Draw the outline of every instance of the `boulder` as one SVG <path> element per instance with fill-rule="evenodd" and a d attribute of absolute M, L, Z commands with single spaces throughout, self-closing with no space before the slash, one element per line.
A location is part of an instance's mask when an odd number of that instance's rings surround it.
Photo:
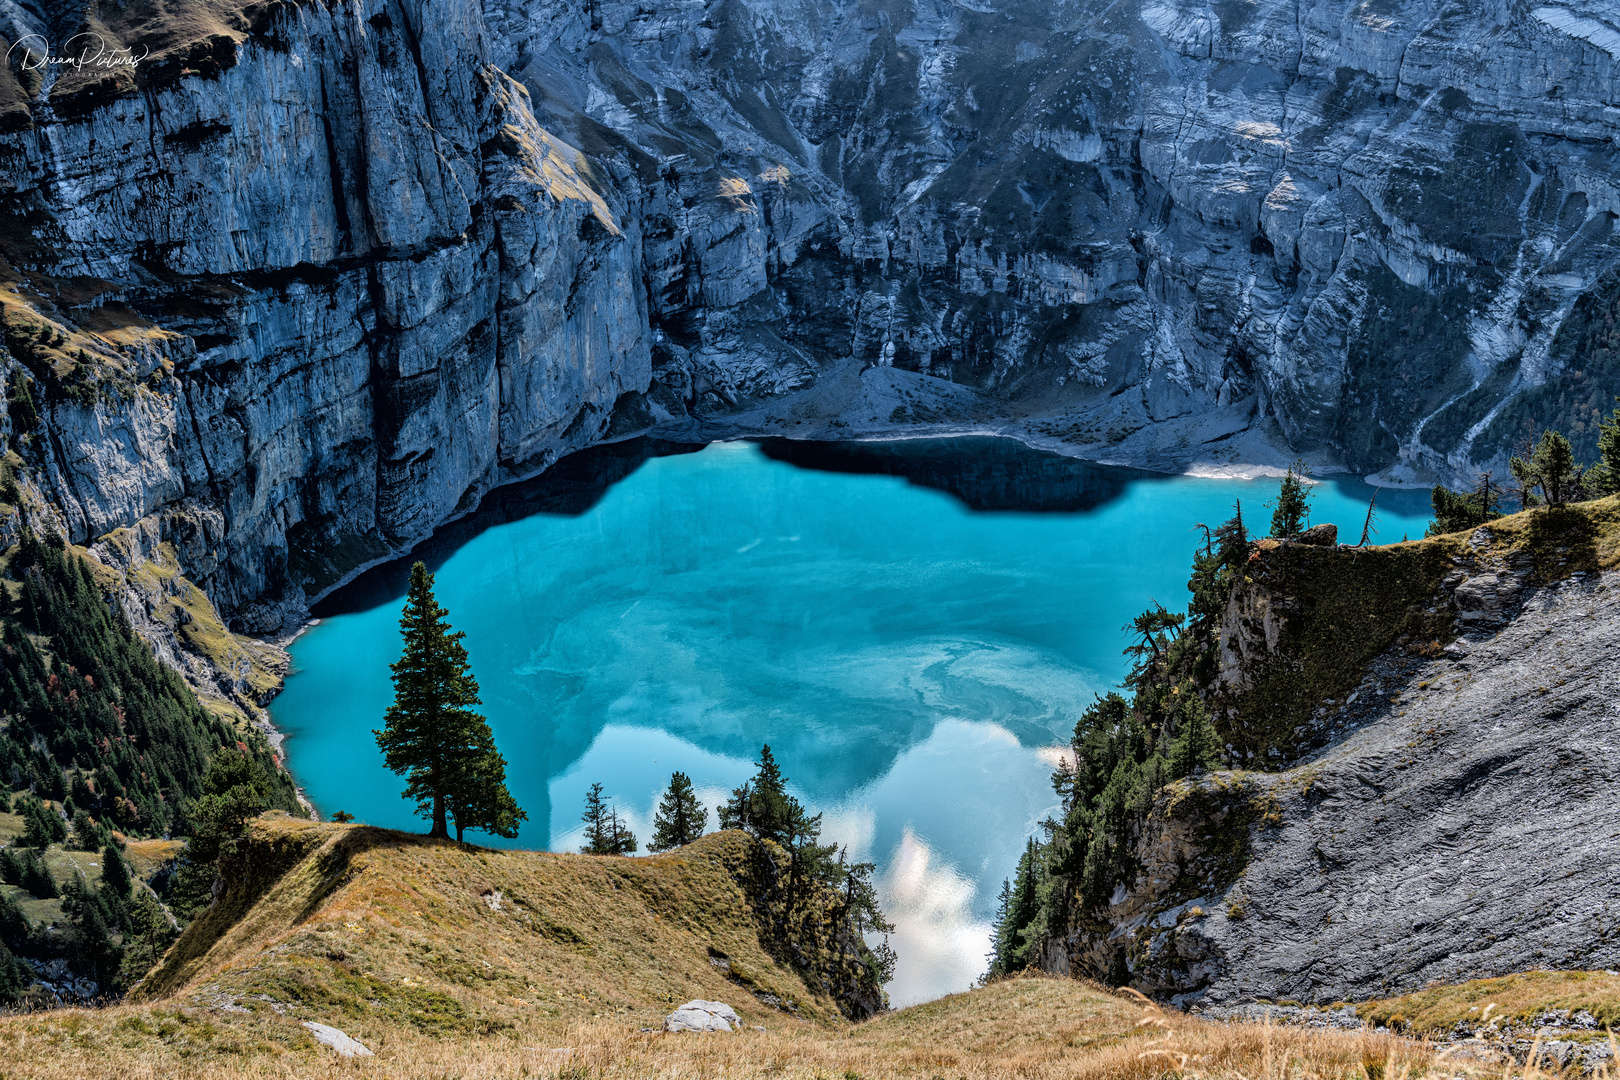
<path fill-rule="evenodd" d="M 1325 523 L 1311 527 L 1293 539 L 1300 543 L 1321 546 L 1333 546 L 1337 544 L 1337 525 L 1329 523 Z"/>
<path fill-rule="evenodd" d="M 702 1000 L 693 1000 L 686 1003 L 666 1017 L 664 1028 L 665 1032 L 709 1032 L 722 1031 L 729 1032 L 740 1028 L 742 1024 L 740 1016 L 728 1005 L 722 1003 Z"/>
<path fill-rule="evenodd" d="M 330 1048 L 341 1057 L 348 1058 L 374 1056 L 371 1050 L 339 1029 L 313 1021 L 305 1021 L 302 1026 L 309 1030 L 316 1041 Z"/>

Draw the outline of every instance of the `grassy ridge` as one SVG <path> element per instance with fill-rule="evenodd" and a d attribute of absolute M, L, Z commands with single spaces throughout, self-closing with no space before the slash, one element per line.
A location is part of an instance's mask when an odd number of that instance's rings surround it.
<path fill-rule="evenodd" d="M 844 1019 L 815 972 L 779 962 L 761 943 L 769 934 L 744 887 L 757 842 L 738 832 L 714 834 L 679 851 L 640 859 L 488 850 L 368 827 L 319 824 L 271 813 L 252 823 L 246 858 L 226 871 L 231 885 L 211 916 L 196 921 L 131 1001 L 110 1008 L 0 1017 L 0 1049 L 9 1078 L 304 1077 L 336 1073 L 405 1078 L 623 1077 L 838 1078 L 910 1077 L 1151 1080 L 1179 1063 L 1215 1075 L 1278 1080 L 1283 1074 L 1358 1077 L 1364 1060 L 1427 1060 L 1422 1048 L 1379 1037 L 1206 1024 L 1070 979 L 1017 978 L 854 1025 Z M 746 1028 L 729 1036 L 666 1036 L 657 1031 L 673 1006 L 693 998 L 725 1001 L 743 1016 Z M 344 1064 L 311 1039 L 304 1020 L 335 1025 L 375 1050 L 377 1057 Z"/>
<path fill-rule="evenodd" d="M 537 1021 L 567 1023 L 603 1015 L 628 1014 L 655 1026 L 673 1005 L 695 997 L 721 997 L 755 1020 L 781 1012 L 815 1023 L 840 1024 L 839 1004 L 822 989 L 823 961 L 796 972 L 766 951 L 747 886 L 756 842 L 741 833 L 716 833 L 675 853 L 638 859 L 485 850 L 372 827 L 319 824 L 272 813 L 254 822 L 240 862 L 222 867 L 228 889 L 212 909 L 197 920 L 135 994 L 140 999 L 226 995 L 257 1011 L 261 995 L 312 1018 L 376 1036 L 393 1024 L 467 1035 L 511 1030 Z"/>

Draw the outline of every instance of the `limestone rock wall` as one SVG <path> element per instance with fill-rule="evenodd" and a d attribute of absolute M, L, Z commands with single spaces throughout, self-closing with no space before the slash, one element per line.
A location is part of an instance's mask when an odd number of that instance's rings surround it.
<path fill-rule="evenodd" d="M 343 573 L 416 540 L 500 481 L 532 471 L 601 435 L 621 394 L 646 390 L 651 374 L 638 216 L 606 198 L 589 162 L 537 125 L 523 89 L 492 65 L 477 4 L 378 0 L 368 3 L 279 5 L 239 37 L 231 67 L 68 115 L 38 104 L 33 127 L 8 136 L 0 168 L 0 199 L 30 227 L 12 231 L 8 291 L 58 324 L 94 335 L 89 356 L 123 378 L 117 393 L 88 399 L 57 395 L 28 454 L 70 534 L 81 541 L 151 518 L 222 607 L 264 630 Z"/>
<path fill-rule="evenodd" d="M 611 433 L 692 414 L 736 430 L 829 435 L 924 425 L 1003 429 L 1081 455 L 1165 468 L 1310 459 L 1406 482 L 1454 479 L 1493 463 L 1530 427 L 1565 426 L 1584 448 L 1619 387 L 1620 21 L 1596 2 L 1066 0 L 961 4 L 914 0 L 592 0 L 174 0 L 162 16 L 101 0 L 46 6 L 28 1 L 0 11 L 7 39 L 101 25 L 154 52 L 135 76 L 13 71 L 0 88 L 0 272 L 16 301 L 87 337 L 90 353 L 123 372 L 120 393 L 50 399 L 38 465 L 71 533 L 82 540 L 152 517 L 223 610 L 262 630 L 364 562 L 397 551 L 501 482 Z"/>
<path fill-rule="evenodd" d="M 1183 465 L 1191 455 L 1133 435 L 1224 411 L 1228 422 L 1191 432 L 1192 439 L 1229 438 L 1246 424 L 1322 461 L 1409 482 L 1458 477 L 1494 463 L 1530 428 L 1557 423 L 1583 440 L 1620 385 L 1614 342 L 1587 331 L 1612 319 L 1620 254 L 1614 234 L 1620 100 L 1620 19 L 1596 3 L 1246 2 L 1039 0 L 1034 3 L 821 2 L 599 3 L 580 13 L 549 0 L 493 0 L 486 7 L 501 63 L 533 91 L 539 111 L 568 138 L 653 173 L 648 255 L 654 326 L 724 399 L 794 388 L 835 358 L 893 364 L 988 390 L 1033 434 L 1091 454 Z"/>

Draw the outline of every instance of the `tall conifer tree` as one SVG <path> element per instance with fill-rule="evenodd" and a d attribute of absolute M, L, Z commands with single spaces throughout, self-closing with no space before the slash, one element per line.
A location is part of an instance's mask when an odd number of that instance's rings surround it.
<path fill-rule="evenodd" d="M 1293 537 L 1304 531 L 1309 515 L 1310 492 L 1302 480 L 1308 473 L 1302 461 L 1297 461 L 1287 471 L 1281 485 L 1277 499 L 1273 506 L 1274 510 L 1271 525 L 1271 536 L 1279 538 Z"/>
<path fill-rule="evenodd" d="M 448 818 L 455 816 L 459 833 L 469 826 L 505 835 L 515 835 L 517 823 L 525 817 L 505 787 L 505 763 L 496 750 L 486 719 L 473 708 L 482 703 L 463 642 L 464 634 L 450 629 L 447 610 L 438 605 L 433 593 L 433 577 L 420 561 L 412 567 L 410 584 L 400 623 L 404 644 L 401 659 L 391 666 L 396 698 L 385 714 L 385 729 L 373 733 L 390 769 L 408 779 L 403 797 L 417 801 L 417 813 L 431 820 L 430 836 L 448 838 Z"/>
<path fill-rule="evenodd" d="M 654 852 L 669 850 L 691 843 L 703 835 L 707 827 L 708 811 L 697 799 L 690 780 L 684 773 L 676 772 L 672 775 L 668 789 L 662 799 L 654 818 L 654 833 L 647 850 Z"/>

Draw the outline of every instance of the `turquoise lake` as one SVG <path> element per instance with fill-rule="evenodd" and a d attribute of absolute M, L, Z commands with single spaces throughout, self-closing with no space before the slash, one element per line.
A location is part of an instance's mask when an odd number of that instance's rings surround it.
<path fill-rule="evenodd" d="M 1081 711 L 1125 674 L 1123 625 L 1153 599 L 1182 610 L 1198 522 L 1216 526 L 1241 498 L 1250 531 L 1263 531 L 1279 482 L 1166 477 L 1094 466 L 993 439 L 850 445 L 719 443 L 701 449 L 622 444 L 569 459 L 537 481 L 492 493 L 475 517 L 448 527 L 414 554 L 437 572 L 437 594 L 465 639 L 513 792 L 530 817 L 514 847 L 576 848 L 584 791 L 599 780 L 645 843 L 657 797 L 674 769 L 688 773 L 710 807 L 750 774 L 761 742 L 770 744 L 798 796 L 824 814 L 824 835 L 875 861 L 900 960 L 890 996 L 901 1005 L 964 989 L 983 971 L 996 893 L 1037 823 L 1057 808 L 1048 777 Z M 372 735 L 389 703 L 407 561 L 372 570 L 316 608 L 321 620 L 293 643 L 294 670 L 271 708 L 294 774 L 323 815 L 343 809 L 372 824 L 426 831 L 399 796 L 402 781 L 384 769 Z M 1312 522 L 1334 522 L 1347 542 L 1358 538 L 1371 489 L 1355 480 L 1331 479 L 1313 486 Z M 1379 492 L 1377 542 L 1420 537 L 1428 521 L 1427 492 Z"/>

